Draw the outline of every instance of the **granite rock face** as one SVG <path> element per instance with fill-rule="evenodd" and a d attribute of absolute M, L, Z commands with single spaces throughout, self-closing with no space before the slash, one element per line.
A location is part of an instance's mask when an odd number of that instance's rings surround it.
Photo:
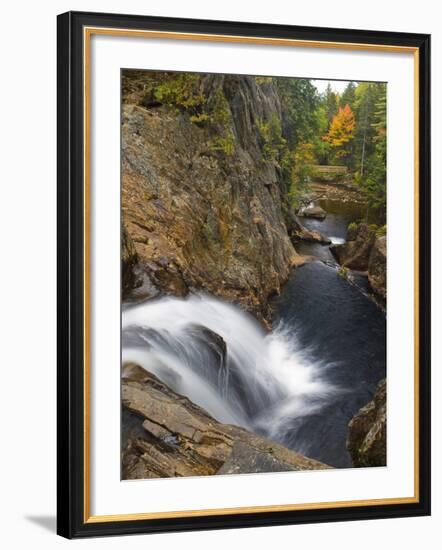
<path fill-rule="evenodd" d="M 347 241 L 343 244 L 337 244 L 330 247 L 333 253 L 341 265 L 350 269 L 362 271 L 367 271 L 371 251 L 376 237 L 375 232 L 368 224 L 361 224 L 355 229 L 349 230 L 347 236 Z"/>
<path fill-rule="evenodd" d="M 221 474 L 227 474 L 326 469 L 330 467 L 233 425 L 221 424 L 200 407 L 192 403 L 189 399 L 176 393 L 160 380 L 137 365 L 128 363 L 123 369 L 122 380 L 123 430 L 122 453 L 123 479 L 142 479 L 156 477 L 172 477 Z"/>
<path fill-rule="evenodd" d="M 225 109 L 224 131 L 227 127 L 232 138 L 227 152 L 213 146 L 218 135 L 216 127 L 194 123 L 188 114 L 154 102 L 147 102 L 134 92 L 123 97 L 122 120 L 122 206 L 123 224 L 134 245 L 137 260 L 138 278 L 146 276 L 157 292 L 182 296 L 195 289 L 209 292 L 239 304 L 259 317 L 267 318 L 269 297 L 278 293 L 289 274 L 290 266 L 296 254 L 288 233 L 286 221 L 288 206 L 281 168 L 277 161 L 267 156 L 260 126 L 282 111 L 279 96 L 273 83 L 258 85 L 254 78 L 217 75 L 206 75 L 203 85 L 211 91 L 208 97 L 223 96 Z M 128 275 L 125 279 L 129 287 L 131 279 Z"/>
<path fill-rule="evenodd" d="M 370 284 L 375 292 L 384 299 L 386 299 L 387 291 L 387 240 L 386 236 L 382 236 L 375 239 L 370 255 L 368 267 L 368 276 Z"/>
<path fill-rule="evenodd" d="M 136 267 L 138 260 L 136 249 L 133 242 L 124 225 L 123 224 L 121 232 L 121 243 L 122 283 L 122 294 L 124 299 L 135 288 L 139 285 L 139 281 L 136 275 Z"/>
<path fill-rule="evenodd" d="M 357 226 L 349 228 L 347 235 L 347 241 L 343 244 L 332 245 L 330 249 L 333 253 L 340 264 L 344 267 L 355 270 L 366 272 L 371 286 L 376 295 L 385 301 L 387 294 L 387 281 L 386 277 L 387 263 L 387 239 L 385 235 L 378 236 L 376 233 L 376 226 L 371 226 L 365 223 L 362 223 Z"/>
<path fill-rule="evenodd" d="M 387 434 L 386 419 L 386 379 L 383 379 L 379 384 L 373 399 L 356 414 L 349 423 L 349 428 L 347 442 L 347 447 L 355 467 L 378 466 L 386 466 L 386 438 Z"/>

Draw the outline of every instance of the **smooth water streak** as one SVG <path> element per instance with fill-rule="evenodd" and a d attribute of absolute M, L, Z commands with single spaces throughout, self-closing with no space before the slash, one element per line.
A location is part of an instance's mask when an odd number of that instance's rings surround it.
<path fill-rule="evenodd" d="M 236 306 L 203 294 L 196 294 L 185 298 L 165 297 L 129 307 L 123 311 L 122 323 L 123 337 L 123 363 L 134 362 L 157 376 L 175 391 L 186 396 L 205 409 L 219 421 L 239 425 L 295 448 L 297 443 L 285 441 L 288 426 L 296 419 L 322 408 L 339 390 L 325 379 L 327 371 L 326 365 L 310 361 L 307 355 L 309 350 L 302 350 L 296 339 L 296 334 L 281 322 L 271 333 L 267 333 L 255 319 Z"/>

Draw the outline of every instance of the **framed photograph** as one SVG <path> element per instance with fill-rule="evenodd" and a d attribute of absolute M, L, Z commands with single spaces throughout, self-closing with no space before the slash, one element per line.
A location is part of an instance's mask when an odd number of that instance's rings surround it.
<path fill-rule="evenodd" d="M 67 538 L 424 515 L 430 514 L 430 39 L 429 35 L 71 12 L 58 16 L 58 533 Z"/>

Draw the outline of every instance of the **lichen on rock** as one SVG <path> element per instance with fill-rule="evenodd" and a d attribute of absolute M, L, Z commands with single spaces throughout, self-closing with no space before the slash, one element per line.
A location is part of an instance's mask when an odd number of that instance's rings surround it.
<path fill-rule="evenodd" d="M 276 158 L 267 158 L 257 122 L 268 120 L 281 110 L 275 85 L 259 86 L 253 77 L 207 75 L 202 83 L 212 91 L 206 97 L 223 97 L 224 118 L 213 116 L 213 122 L 196 123 L 188 113 L 158 103 L 147 103 L 132 89 L 123 97 L 122 118 L 122 207 L 123 223 L 134 244 L 139 268 L 148 274 L 149 279 L 160 292 L 182 296 L 195 289 L 204 290 L 238 304 L 265 319 L 269 312 L 269 297 L 278 293 L 288 277 L 291 263 L 296 253 L 289 237 L 286 224 L 287 198 L 281 167 Z M 214 141 L 227 127 L 232 140 L 232 148 L 227 152 L 213 146 Z M 205 108 L 210 115 L 215 108 L 207 104 Z"/>

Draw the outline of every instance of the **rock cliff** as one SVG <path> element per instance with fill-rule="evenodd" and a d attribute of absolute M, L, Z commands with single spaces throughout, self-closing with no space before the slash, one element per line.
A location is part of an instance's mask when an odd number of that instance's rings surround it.
<path fill-rule="evenodd" d="M 326 469 L 330 467 L 315 460 L 307 458 L 302 455 L 236 426 L 219 423 L 204 410 L 185 397 L 177 394 L 157 378 L 136 364 L 126 364 L 123 370 L 122 391 L 123 417 L 122 465 L 123 479 L 142 479 L 156 477 L 173 477 L 220 474 L 232 474 Z"/>
<path fill-rule="evenodd" d="M 387 253 L 386 249 L 387 245 L 387 241 L 386 236 L 377 237 L 374 243 L 370 254 L 368 266 L 368 276 L 370 284 L 374 291 L 384 299 L 386 299 L 387 291 Z"/>
<path fill-rule="evenodd" d="M 349 427 L 347 443 L 348 450 L 352 458 L 354 466 L 358 467 L 371 466 L 386 466 L 386 379 L 383 379 L 379 384 L 373 399 L 357 413 L 349 423 Z"/>
<path fill-rule="evenodd" d="M 259 317 L 266 318 L 269 312 L 268 298 L 278 292 L 287 278 L 296 253 L 289 237 L 286 223 L 288 207 L 280 162 L 269 149 L 268 126 L 275 116 L 281 117 L 281 106 L 276 86 L 271 83 L 258 84 L 255 78 L 217 75 L 205 75 L 199 85 L 206 91 L 205 97 L 218 98 L 218 105 L 205 105 L 203 114 L 193 117 L 187 112 L 151 99 L 143 93 L 143 75 L 138 75 L 136 81 L 123 85 L 122 136 L 123 296 L 128 299 L 134 291 L 147 297 L 159 292 L 183 296 L 193 289 L 204 290 L 238 303 Z M 202 123 L 208 117 L 212 122 Z"/>
<path fill-rule="evenodd" d="M 332 245 L 330 248 L 340 264 L 344 267 L 351 269 L 367 272 L 369 282 L 373 290 L 382 300 L 386 300 L 387 292 L 387 284 L 386 275 L 387 261 L 386 250 L 387 240 L 385 235 L 377 235 L 376 226 L 373 227 L 365 223 L 362 223 L 349 229 L 347 235 L 347 241 L 343 244 Z"/>
<path fill-rule="evenodd" d="M 347 233 L 347 239 L 345 243 L 333 245 L 331 249 L 333 253 L 341 265 L 350 269 L 364 271 L 368 270 L 369 257 L 376 237 L 375 232 L 369 225 L 364 223 L 354 228 L 349 229 Z"/>

